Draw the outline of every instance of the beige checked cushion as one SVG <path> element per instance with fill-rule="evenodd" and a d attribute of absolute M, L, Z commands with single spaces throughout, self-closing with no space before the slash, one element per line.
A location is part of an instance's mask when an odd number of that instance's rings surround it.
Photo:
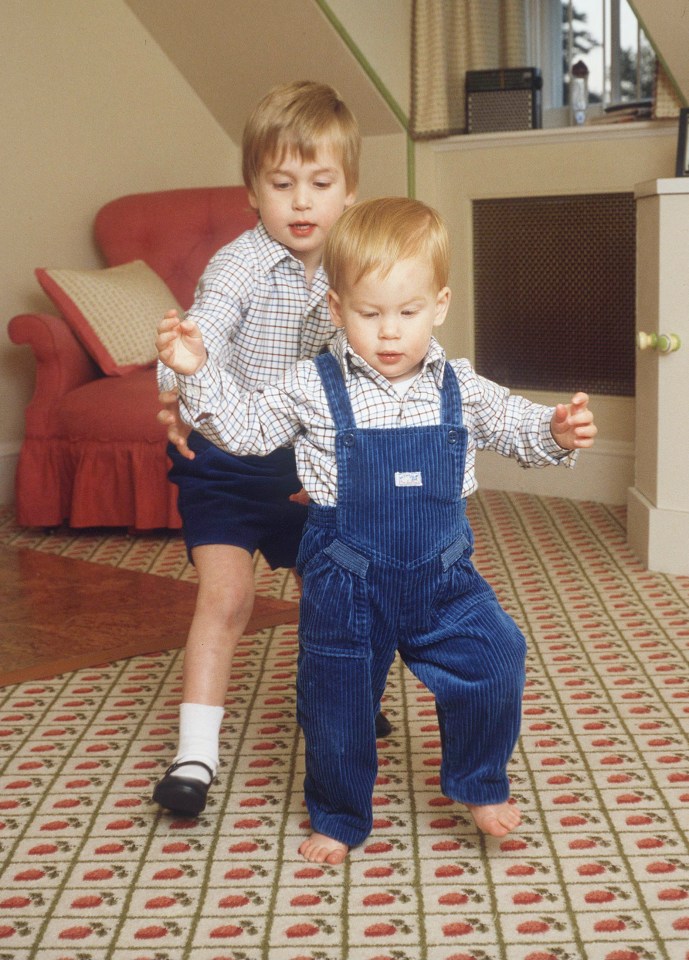
<path fill-rule="evenodd" d="M 176 309 L 182 314 L 182 309 L 163 280 L 141 259 L 122 265 L 100 270 L 83 270 L 38 268 L 35 272 L 38 282 L 59 310 L 87 351 L 107 375 L 123 375 L 143 366 L 151 365 L 157 359 L 154 341 L 157 322 L 167 310 Z"/>

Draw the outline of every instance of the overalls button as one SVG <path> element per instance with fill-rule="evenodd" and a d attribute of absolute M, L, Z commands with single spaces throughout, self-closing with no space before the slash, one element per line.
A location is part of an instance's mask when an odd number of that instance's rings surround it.
<path fill-rule="evenodd" d="M 343 438 L 343 442 L 346 447 L 352 447 L 355 443 L 355 439 L 353 433 L 346 433 Z"/>
<path fill-rule="evenodd" d="M 459 436 L 456 430 L 453 429 L 448 432 L 448 441 L 450 444 L 454 444 L 458 442 Z"/>

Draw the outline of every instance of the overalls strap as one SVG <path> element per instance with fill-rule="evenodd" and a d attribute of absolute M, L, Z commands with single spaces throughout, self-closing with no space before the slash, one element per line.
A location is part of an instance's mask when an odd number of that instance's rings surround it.
<path fill-rule="evenodd" d="M 324 386 L 332 417 L 337 431 L 350 430 L 355 429 L 356 425 L 350 399 L 346 389 L 344 378 L 338 361 L 332 353 L 326 352 L 315 357 L 315 363 Z"/>
<path fill-rule="evenodd" d="M 449 362 L 445 362 L 443 377 L 443 384 L 441 392 L 441 423 L 450 424 L 462 424 L 462 406 L 460 390 L 456 374 Z"/>

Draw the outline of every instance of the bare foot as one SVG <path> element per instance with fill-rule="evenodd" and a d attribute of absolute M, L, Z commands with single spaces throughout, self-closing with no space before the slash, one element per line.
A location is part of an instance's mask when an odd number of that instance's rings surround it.
<path fill-rule="evenodd" d="M 307 861 L 319 863 L 327 863 L 331 865 L 339 865 L 344 861 L 349 850 L 348 846 L 322 834 L 314 832 L 299 846 L 299 852 Z"/>
<path fill-rule="evenodd" d="M 498 837 L 504 836 L 521 823 L 521 815 L 519 809 L 509 801 L 500 804 L 490 805 L 466 805 L 477 827 L 484 833 Z"/>

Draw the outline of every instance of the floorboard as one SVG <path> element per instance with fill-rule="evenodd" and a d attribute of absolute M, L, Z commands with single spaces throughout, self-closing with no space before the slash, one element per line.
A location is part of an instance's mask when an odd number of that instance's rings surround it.
<path fill-rule="evenodd" d="M 0 547 L 0 686 L 50 677 L 61 673 L 123 658 L 183 647 L 191 620 L 196 592 L 195 584 L 85 561 L 46 554 L 33 550 Z M 284 623 L 296 623 L 298 618 L 298 605 L 293 602 L 257 596 L 247 633 Z"/>

